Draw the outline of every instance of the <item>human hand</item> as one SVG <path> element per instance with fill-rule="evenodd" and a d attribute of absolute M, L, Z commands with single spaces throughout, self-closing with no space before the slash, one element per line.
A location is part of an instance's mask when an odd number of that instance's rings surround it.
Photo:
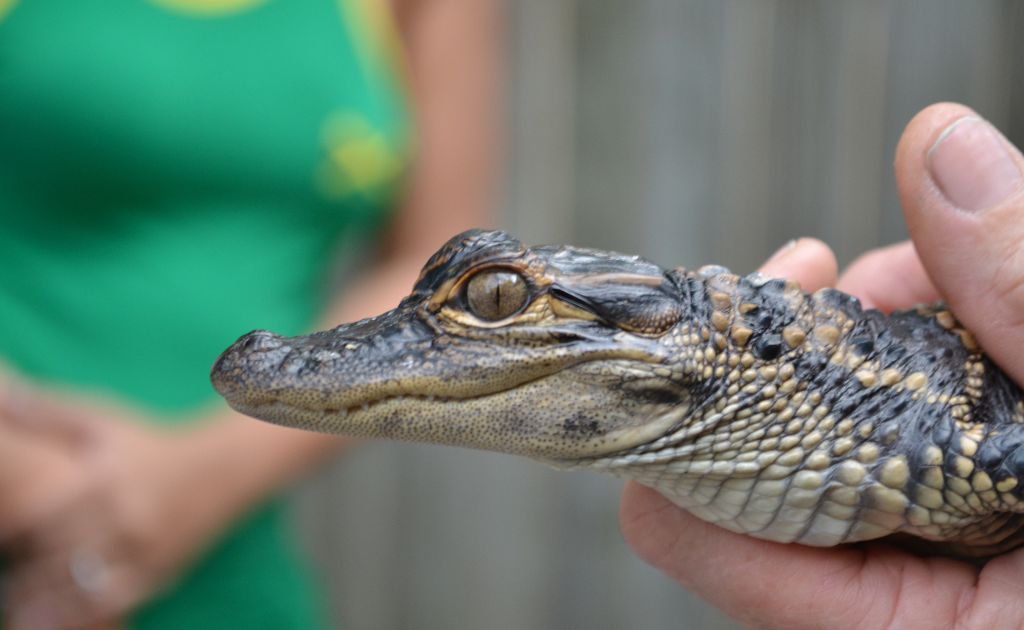
<path fill-rule="evenodd" d="M 79 434 L 54 436 L 48 432 L 27 431 L 11 416 L 0 411 L 0 545 L 42 518 L 52 503 L 61 501 L 79 491 L 81 482 L 75 448 L 83 436 Z M 10 402 L 21 381 L 8 369 L 0 367 L 0 399 Z"/>
<path fill-rule="evenodd" d="M 917 557 L 879 542 L 832 549 L 772 543 L 728 532 L 690 516 L 650 489 L 630 483 L 622 496 L 621 523 L 625 538 L 637 554 L 731 616 L 748 625 L 771 628 L 923 627 L 1019 627 L 1024 621 L 1024 549 L 1004 554 L 981 566 L 944 558 Z M 965 107 L 943 103 L 924 110 L 908 126 L 897 149 L 896 179 L 913 242 L 874 251 L 854 263 L 836 286 L 861 298 L 865 305 L 890 310 L 943 297 L 964 324 L 973 331 L 986 352 L 1019 383 L 1024 383 L 1024 235 L 1024 192 L 1021 179 L 1024 159 L 1005 139 Z M 764 272 L 796 278 L 809 291 L 831 284 L 832 257 L 819 244 L 803 242 L 771 259 Z"/>
<path fill-rule="evenodd" d="M 10 630 L 61 628 L 96 628 L 116 626 L 122 617 L 179 574 L 229 522 L 236 512 L 218 491 L 218 454 L 197 441 L 196 432 L 175 432 L 152 425 L 130 410 L 80 397 L 55 394 L 23 386 L 18 394 L 0 400 L 0 415 L 20 426 L 30 439 L 58 442 L 69 434 L 89 437 L 77 441 L 68 465 L 73 467 L 75 482 L 61 492 L 40 494 L 34 510 L 24 515 L 2 541 L 11 563 L 4 578 L 4 605 Z"/>

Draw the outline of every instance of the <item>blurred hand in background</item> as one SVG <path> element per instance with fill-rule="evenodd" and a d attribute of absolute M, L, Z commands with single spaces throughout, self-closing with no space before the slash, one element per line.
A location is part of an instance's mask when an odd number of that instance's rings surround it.
<path fill-rule="evenodd" d="M 157 427 L 134 412 L 80 396 L 61 394 L 21 384 L 0 402 L 4 436 L 21 451 L 15 474 L 8 474 L 12 492 L 0 495 L 11 502 L 3 507 L 12 518 L 6 521 L 1 543 L 10 550 L 11 570 L 3 578 L 10 628 L 94 627 L 119 618 L 153 594 L 218 536 L 243 506 L 232 505 L 233 494 L 216 482 L 219 473 L 195 442 L 197 433 Z"/>
<path fill-rule="evenodd" d="M 9 409 L 17 406 L 12 389 L 15 385 L 9 375 L 3 373 L 0 377 L 0 544 L 8 543 L 45 518 L 53 503 L 58 503 L 79 491 L 79 436 L 76 432 L 70 441 L 63 435 L 58 436 L 26 427 L 16 420 Z"/>
<path fill-rule="evenodd" d="M 0 388 L 0 626 L 14 630 L 217 627 L 300 629 L 329 626 L 302 562 L 296 558 L 277 493 L 349 442 L 260 423 L 226 409 L 209 386 L 207 373 L 218 353 L 239 335 L 259 326 L 292 335 L 383 312 L 405 296 L 424 260 L 454 233 L 491 223 L 499 22 L 496 3 L 460 0 L 230 1 L 164 0 L 69 4 L 44 1 L 0 4 L 0 137 L 0 360 L 10 366 Z M 337 253 L 356 244 L 361 263 L 342 291 L 327 296 Z M 57 35 L 62 45 L 43 55 L 36 46 Z"/>

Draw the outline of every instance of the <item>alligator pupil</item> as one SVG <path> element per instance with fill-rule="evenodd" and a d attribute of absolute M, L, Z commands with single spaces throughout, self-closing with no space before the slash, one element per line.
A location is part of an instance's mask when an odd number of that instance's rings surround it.
<path fill-rule="evenodd" d="M 485 321 L 498 321 L 516 314 L 526 305 L 528 294 L 525 281 L 519 274 L 504 270 L 492 270 L 479 273 L 468 281 L 466 291 L 466 301 L 472 314 Z"/>

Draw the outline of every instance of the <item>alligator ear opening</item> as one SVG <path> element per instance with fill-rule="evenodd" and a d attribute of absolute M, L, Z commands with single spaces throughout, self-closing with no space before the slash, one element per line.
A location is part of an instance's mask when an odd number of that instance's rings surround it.
<path fill-rule="evenodd" d="M 626 331 L 640 334 L 659 335 L 673 327 L 683 317 L 679 302 L 666 284 L 656 285 L 645 283 L 620 283 L 581 285 L 570 288 L 562 286 L 552 287 L 549 291 L 552 297 L 575 308 L 592 314 L 611 325 Z"/>
<path fill-rule="evenodd" d="M 558 286 L 554 286 L 549 289 L 550 295 L 559 301 L 577 309 L 585 311 L 592 312 L 591 304 L 581 296 Z"/>

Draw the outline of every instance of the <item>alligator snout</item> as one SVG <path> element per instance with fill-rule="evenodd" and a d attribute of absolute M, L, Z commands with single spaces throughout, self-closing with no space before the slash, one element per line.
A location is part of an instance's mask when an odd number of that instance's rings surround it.
<path fill-rule="evenodd" d="M 265 330 L 257 330 L 244 335 L 222 353 L 212 368 L 211 379 L 214 388 L 237 410 L 254 415 L 254 410 L 273 403 L 314 408 L 344 403 L 334 399 L 353 387 L 391 380 L 396 375 L 395 364 L 406 349 L 406 340 L 413 337 L 407 323 L 389 318 L 373 318 L 341 326 L 327 332 L 291 337 L 284 337 Z"/>
<path fill-rule="evenodd" d="M 223 352 L 214 365 L 211 372 L 211 380 L 215 389 L 231 403 L 241 402 L 260 396 L 261 390 L 265 396 L 268 377 L 278 371 L 283 361 L 291 354 L 292 350 L 285 338 L 266 330 L 255 330 L 243 336 Z"/>

